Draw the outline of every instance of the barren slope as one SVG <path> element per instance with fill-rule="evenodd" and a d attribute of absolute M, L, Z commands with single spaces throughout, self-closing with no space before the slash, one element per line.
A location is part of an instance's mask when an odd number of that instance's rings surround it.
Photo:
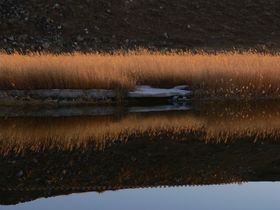
<path fill-rule="evenodd" d="M 243 49 L 253 48 L 262 51 L 271 51 L 280 49 L 280 13 L 280 2 L 276 0 L 189 0 L 121 0 L 117 1 L 109 0 L 48 0 L 0 0 L 0 49 L 10 50 L 29 50 L 33 51 L 44 50 L 60 52 L 65 51 L 74 51 L 78 50 L 85 51 L 102 50 L 109 51 L 122 48 L 127 49 L 142 47 L 154 49 L 215 49 Z"/>

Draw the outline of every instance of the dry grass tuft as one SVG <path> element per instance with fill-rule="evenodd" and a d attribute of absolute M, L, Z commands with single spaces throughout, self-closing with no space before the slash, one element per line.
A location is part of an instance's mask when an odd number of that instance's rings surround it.
<path fill-rule="evenodd" d="M 0 89 L 37 89 L 60 88 L 79 88 L 86 89 L 93 88 L 116 89 L 132 89 L 137 85 L 168 86 L 186 84 L 191 86 L 199 96 L 218 96 L 229 97 L 234 96 L 243 97 L 266 96 L 280 96 L 279 86 L 280 80 L 280 55 L 273 55 L 259 54 L 251 52 L 243 53 L 229 53 L 207 54 L 202 52 L 198 54 L 186 53 L 154 53 L 143 50 L 138 52 L 107 54 L 83 54 L 79 53 L 54 55 L 55 54 L 33 54 L 25 55 L 0 53 Z"/>

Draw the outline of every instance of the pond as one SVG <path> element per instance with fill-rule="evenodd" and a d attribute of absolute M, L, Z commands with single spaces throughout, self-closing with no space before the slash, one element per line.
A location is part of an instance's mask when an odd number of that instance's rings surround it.
<path fill-rule="evenodd" d="M 11 209 L 15 210 L 26 209 L 140 209 L 253 209 L 278 209 L 279 203 L 278 198 L 280 175 L 280 102 L 259 102 L 257 103 L 246 103 L 234 102 L 226 103 L 188 104 L 170 107 L 158 105 L 151 107 L 140 105 L 132 107 L 56 107 L 19 109 L 3 108 L 0 113 L 0 209 Z"/>
<path fill-rule="evenodd" d="M 249 183 L 206 186 L 180 187 L 156 188 L 131 189 L 115 191 L 111 191 L 100 193 L 93 192 L 74 194 L 63 196 L 59 196 L 51 198 L 41 198 L 31 202 L 9 206 L 0 206 L 1 209 L 12 210 L 18 210 L 37 209 L 44 210 L 61 209 L 74 210 L 78 209 L 89 210 L 93 209 L 106 210 L 149 210 L 156 209 L 169 210 L 173 209 L 180 210 L 192 209 L 209 210 L 222 210 L 226 209 L 231 210 L 241 209 L 268 210 L 275 210 L 279 209 L 280 202 L 279 197 L 280 183 L 276 182 L 249 182 Z"/>

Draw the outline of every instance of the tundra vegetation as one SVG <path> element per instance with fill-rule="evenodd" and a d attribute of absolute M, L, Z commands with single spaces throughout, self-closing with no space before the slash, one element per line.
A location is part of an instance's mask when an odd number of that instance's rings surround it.
<path fill-rule="evenodd" d="M 128 52 L 116 52 L 112 54 L 100 53 L 88 53 L 56 54 L 42 53 L 20 54 L 19 53 L 9 54 L 2 52 L 0 55 L 0 89 L 111 89 L 118 90 L 123 93 L 129 90 L 133 90 L 137 85 L 150 85 L 156 87 L 170 87 L 178 85 L 189 85 L 194 92 L 194 96 L 199 98 L 204 97 L 223 97 L 227 98 L 234 97 L 246 98 L 269 97 L 280 97 L 280 91 L 279 85 L 280 79 L 280 54 L 264 54 L 253 52 L 223 52 L 211 54 L 203 52 L 196 53 L 184 52 L 153 52 L 146 50 L 139 50 Z"/>

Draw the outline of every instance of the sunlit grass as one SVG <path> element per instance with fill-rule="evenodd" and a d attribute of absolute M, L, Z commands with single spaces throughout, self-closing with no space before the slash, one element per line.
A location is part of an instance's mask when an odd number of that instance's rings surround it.
<path fill-rule="evenodd" d="M 209 54 L 201 52 L 197 54 L 189 53 L 154 53 L 143 50 L 126 53 L 104 54 L 83 54 L 79 53 L 54 55 L 55 54 L 33 54 L 25 55 L 0 53 L 0 89 L 37 89 L 60 88 L 81 88 L 85 89 L 92 88 L 117 89 L 126 90 L 132 89 L 137 85 L 170 86 L 186 84 L 195 90 L 195 95 L 199 97 L 206 96 L 216 96 L 229 97 L 233 96 L 244 97 L 267 96 L 280 96 L 280 55 L 257 54 L 252 52 L 242 53 L 225 53 Z"/>

